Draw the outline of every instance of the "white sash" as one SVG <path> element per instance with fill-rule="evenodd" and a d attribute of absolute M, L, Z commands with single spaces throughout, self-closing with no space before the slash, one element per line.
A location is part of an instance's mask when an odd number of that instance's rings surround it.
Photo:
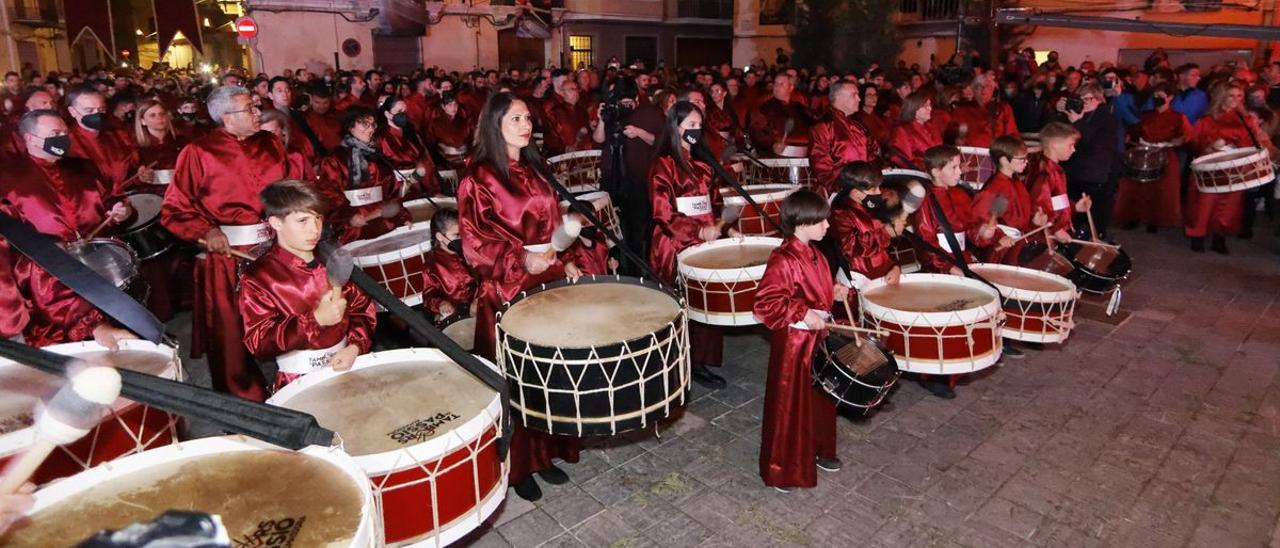
<path fill-rule="evenodd" d="M 240 246 L 255 245 L 261 243 L 271 238 L 267 223 L 259 223 L 252 225 L 222 225 L 218 228 L 223 232 L 231 246 Z"/>
<path fill-rule="evenodd" d="M 705 195 L 700 196 L 686 197 L 680 197 L 676 198 L 677 210 L 683 214 L 692 217 L 706 215 L 710 215 L 712 211 L 710 197 Z"/>
<path fill-rule="evenodd" d="M 345 336 L 340 342 L 328 348 L 315 350 L 302 350 L 285 353 L 276 358 L 277 365 L 280 372 L 291 374 L 305 374 L 328 365 L 330 359 L 333 355 L 347 347 L 347 340 Z"/>
<path fill-rule="evenodd" d="M 809 147 L 805 146 L 801 146 L 787 145 L 782 151 L 781 156 L 793 158 L 804 158 L 808 157 Z"/>
<path fill-rule="evenodd" d="M 356 207 L 377 203 L 383 201 L 383 190 L 381 186 L 375 186 L 352 190 L 346 190 L 344 193 L 350 205 Z"/>
<path fill-rule="evenodd" d="M 1051 200 L 1051 205 L 1054 211 L 1061 211 L 1070 208 L 1070 198 L 1065 194 L 1060 194 L 1052 197 Z"/>
<path fill-rule="evenodd" d="M 790 325 L 791 328 L 809 331 L 810 329 L 803 319 Z M 825 321 L 829 321 L 832 317 L 831 313 L 823 310 L 811 309 L 811 311 L 816 312 Z"/>
<path fill-rule="evenodd" d="M 951 248 L 944 232 L 939 232 L 937 237 L 940 247 L 948 253 L 955 253 Z M 963 232 L 956 232 L 955 235 L 956 239 L 961 251 L 964 251 L 966 247 L 966 234 Z"/>

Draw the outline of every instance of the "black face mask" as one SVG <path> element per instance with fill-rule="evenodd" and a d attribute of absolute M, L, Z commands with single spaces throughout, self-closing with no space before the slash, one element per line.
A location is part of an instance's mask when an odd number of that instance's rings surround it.
<path fill-rule="evenodd" d="M 80 123 L 86 128 L 97 131 L 102 129 L 104 126 L 105 120 L 102 113 L 93 113 L 82 116 Z"/>
<path fill-rule="evenodd" d="M 1163 97 L 1156 97 L 1152 99 L 1155 108 L 1159 108 L 1163 107 L 1166 103 L 1167 99 Z"/>
<path fill-rule="evenodd" d="M 195 113 L 179 112 L 178 115 L 180 119 L 185 120 L 193 120 L 195 117 Z"/>
<path fill-rule="evenodd" d="M 463 246 L 459 237 L 450 241 L 446 244 L 446 248 L 450 251 L 458 255 L 463 255 Z"/>
<path fill-rule="evenodd" d="M 408 126 L 410 122 L 408 115 L 404 111 L 396 114 L 392 116 L 391 122 L 395 125 L 400 128 L 404 128 Z"/>
<path fill-rule="evenodd" d="M 887 208 L 887 201 L 882 195 L 868 194 L 862 200 L 862 204 L 864 208 L 873 213 L 883 210 Z"/>
<path fill-rule="evenodd" d="M 68 152 L 71 145 L 71 139 L 69 135 L 59 135 L 45 138 L 42 147 L 45 152 L 56 157 L 62 157 Z"/>
<path fill-rule="evenodd" d="M 691 145 L 701 142 L 703 139 L 703 133 L 701 129 L 689 129 L 684 132 L 683 140 Z"/>
<path fill-rule="evenodd" d="M 123 121 L 130 123 L 134 122 L 135 116 L 135 111 L 128 111 L 123 116 Z"/>

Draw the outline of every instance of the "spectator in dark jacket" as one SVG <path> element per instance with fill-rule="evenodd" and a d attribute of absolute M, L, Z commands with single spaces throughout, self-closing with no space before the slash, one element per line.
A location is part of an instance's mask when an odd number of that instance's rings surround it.
<path fill-rule="evenodd" d="M 1123 161 L 1123 128 L 1119 123 L 1112 104 L 1108 104 L 1101 88 L 1093 83 L 1078 87 L 1075 96 L 1083 101 L 1083 109 L 1078 113 L 1066 108 L 1068 100 L 1063 98 L 1056 106 L 1060 116 L 1075 127 L 1081 134 L 1075 153 L 1063 166 L 1068 179 L 1068 193 L 1073 201 L 1078 200 L 1082 194 L 1088 194 L 1092 199 L 1092 213 L 1100 238 L 1106 239 L 1107 230 L 1114 202 L 1114 196 Z M 1075 226 L 1087 226 L 1087 222 L 1078 222 Z"/>

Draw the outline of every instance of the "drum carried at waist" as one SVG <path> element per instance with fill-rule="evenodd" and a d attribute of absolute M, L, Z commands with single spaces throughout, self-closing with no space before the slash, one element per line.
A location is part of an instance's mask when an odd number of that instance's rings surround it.
<path fill-rule="evenodd" d="M 1274 169 L 1268 151 L 1250 147 L 1226 150 L 1208 154 L 1195 158 L 1191 163 L 1191 168 L 1198 190 L 1203 193 L 1223 193 L 1247 190 L 1265 185 L 1274 179 Z"/>
<path fill-rule="evenodd" d="M 685 403 L 690 377 L 687 319 L 684 304 L 655 282 L 620 276 L 584 276 L 575 283 L 564 280 L 542 285 L 517 295 L 499 314 L 497 325 L 497 358 L 511 385 L 511 408 L 526 427 L 552 433 L 578 436 L 615 434 L 647 427 Z"/>
<path fill-rule="evenodd" d="M 134 252 L 141 261 L 152 259 L 172 249 L 175 244 L 174 238 L 160 223 L 160 214 L 163 197 L 159 194 L 147 192 L 135 192 L 128 194 L 125 198 L 136 213 L 135 220 L 128 226 L 121 229 L 117 234 Z"/>
<path fill-rule="evenodd" d="M 1124 176 L 1134 181 L 1145 183 L 1157 181 L 1163 176 L 1167 167 L 1168 153 L 1164 144 L 1140 144 L 1131 147 L 1126 151 Z"/>
<path fill-rule="evenodd" d="M 871 281 L 858 293 L 865 327 L 889 333 L 883 342 L 894 354 L 901 369 L 905 371 L 933 374 L 950 374 L 967 373 L 983 369 L 997 362 L 1002 352 L 1000 320 L 1001 310 L 999 292 L 978 281 L 949 275 L 916 273 L 902 275 L 898 286 L 890 286 L 884 278 Z"/>
<path fill-rule="evenodd" d="M 814 356 L 813 367 L 814 384 L 837 401 L 837 406 L 853 411 L 866 413 L 881 403 L 900 376 L 900 371 L 893 354 L 877 338 L 864 338 L 859 342 L 841 332 L 833 330 L 828 332 L 823 345 Z"/>
<path fill-rule="evenodd" d="M 76 242 L 65 249 L 68 253 L 114 286 L 140 302 L 145 302 L 149 291 L 146 281 L 140 277 L 140 261 L 134 250 L 121 241 L 113 238 L 96 238 L 85 241 Z"/>
<path fill-rule="evenodd" d="M 761 207 L 763 214 L 753 206 L 735 189 L 723 187 L 719 190 L 723 198 L 723 203 L 726 208 L 740 208 L 741 213 L 735 224 L 738 231 L 745 235 L 757 235 L 770 236 L 777 235 L 778 231 L 775 227 L 780 223 L 781 205 L 784 199 L 800 187 L 795 185 L 777 184 L 745 186 L 753 201 Z"/>
<path fill-rule="evenodd" d="M 355 266 L 360 268 L 408 306 L 421 305 L 424 288 L 423 273 L 427 254 L 431 247 L 430 227 L 424 223 L 411 227 L 403 226 L 374 239 L 354 241 L 343 246 L 353 257 Z"/>
<path fill-rule="evenodd" d="M 1002 336 L 1009 339 L 1039 343 L 1060 343 L 1065 342 L 1074 326 L 1073 315 L 1078 294 L 1070 280 L 1054 274 L 1028 268 L 999 264 L 982 263 L 970 265 L 972 270 L 999 288 L 1006 317 L 1006 322 L 1002 329 Z"/>
<path fill-rule="evenodd" d="M 417 542 L 435 546 L 448 545 L 483 524 L 506 495 L 506 463 L 498 458 L 497 443 L 502 408 L 499 395 L 471 376 L 437 349 L 408 348 L 361 355 L 349 371 L 339 372 L 326 368 L 299 378 L 279 391 L 267 403 L 313 414 L 319 423 L 333 429 L 342 438 L 344 448 L 371 483 L 372 493 L 382 513 L 387 544 Z"/>
<path fill-rule="evenodd" d="M 1059 247 L 1059 253 L 1068 259 L 1073 265 L 1073 271 L 1066 275 L 1080 290 L 1099 295 L 1112 293 L 1120 284 L 1132 271 L 1132 261 L 1128 253 L 1119 247 L 1106 244 L 1074 241 Z"/>

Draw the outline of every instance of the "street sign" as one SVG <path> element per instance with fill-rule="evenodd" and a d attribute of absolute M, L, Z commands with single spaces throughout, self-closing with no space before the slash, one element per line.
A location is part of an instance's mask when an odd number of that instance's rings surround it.
<path fill-rule="evenodd" d="M 250 17 L 244 16 L 236 19 L 234 23 L 236 31 L 241 38 L 248 39 L 253 39 L 257 37 L 258 31 L 258 26 L 255 20 Z"/>

